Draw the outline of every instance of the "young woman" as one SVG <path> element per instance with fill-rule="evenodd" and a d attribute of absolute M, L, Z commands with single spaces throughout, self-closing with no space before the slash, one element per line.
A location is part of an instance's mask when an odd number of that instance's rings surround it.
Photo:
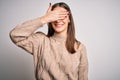
<path fill-rule="evenodd" d="M 76 40 L 75 35 L 74 23 L 71 11 L 69 7 L 66 3 L 61 2 L 53 5 L 51 3 L 48 9 L 46 14 L 44 16 L 31 20 L 28 21 L 16 27 L 10 32 L 10 36 L 13 42 L 18 46 L 24 49 L 28 52 L 32 54 L 34 59 L 35 74 L 36 80 L 88 80 L 88 63 L 85 46 L 83 44 Z M 48 24 L 48 33 L 46 36 L 44 33 L 40 32 L 35 32 L 38 28 L 42 27 L 44 24 Z"/>

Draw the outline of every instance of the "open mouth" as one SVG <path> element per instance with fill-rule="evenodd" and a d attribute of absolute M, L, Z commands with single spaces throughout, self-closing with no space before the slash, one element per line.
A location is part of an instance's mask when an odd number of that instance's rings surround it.
<path fill-rule="evenodd" d="M 58 27 L 58 28 L 63 26 L 65 24 L 61 23 L 55 23 L 55 26 Z"/>

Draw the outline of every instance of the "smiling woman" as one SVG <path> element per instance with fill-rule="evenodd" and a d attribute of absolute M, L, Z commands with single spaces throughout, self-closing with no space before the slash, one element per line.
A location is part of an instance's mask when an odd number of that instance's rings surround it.
<path fill-rule="evenodd" d="M 12 40 L 17 46 L 21 47 L 33 55 L 34 59 L 35 71 L 36 80 L 88 80 L 88 63 L 85 46 L 83 44 L 76 40 L 75 35 L 74 21 L 73 20 L 71 11 L 69 7 L 66 3 L 61 2 L 53 5 L 51 3 L 45 15 L 39 18 L 34 19 L 26 22 L 16 27 L 10 32 L 10 36 Z M 44 24 L 48 24 L 48 33 L 47 35 L 41 32 L 38 32 L 34 33 L 37 29 L 43 26 Z"/>

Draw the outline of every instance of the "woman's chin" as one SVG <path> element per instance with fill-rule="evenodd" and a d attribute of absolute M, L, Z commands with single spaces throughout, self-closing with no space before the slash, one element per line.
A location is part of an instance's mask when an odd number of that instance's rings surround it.
<path fill-rule="evenodd" d="M 55 27 L 54 28 L 55 32 L 59 33 L 63 32 L 67 30 L 64 26 L 60 27 L 62 26 L 58 27 L 59 26 Z"/>
<path fill-rule="evenodd" d="M 55 30 L 56 33 L 61 33 L 63 31 L 61 30 Z"/>

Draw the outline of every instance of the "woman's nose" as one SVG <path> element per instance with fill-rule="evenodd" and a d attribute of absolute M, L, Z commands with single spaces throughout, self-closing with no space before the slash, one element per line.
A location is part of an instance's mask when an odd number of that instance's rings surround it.
<path fill-rule="evenodd" d="M 56 21 L 57 23 L 63 21 L 60 19 Z"/>

